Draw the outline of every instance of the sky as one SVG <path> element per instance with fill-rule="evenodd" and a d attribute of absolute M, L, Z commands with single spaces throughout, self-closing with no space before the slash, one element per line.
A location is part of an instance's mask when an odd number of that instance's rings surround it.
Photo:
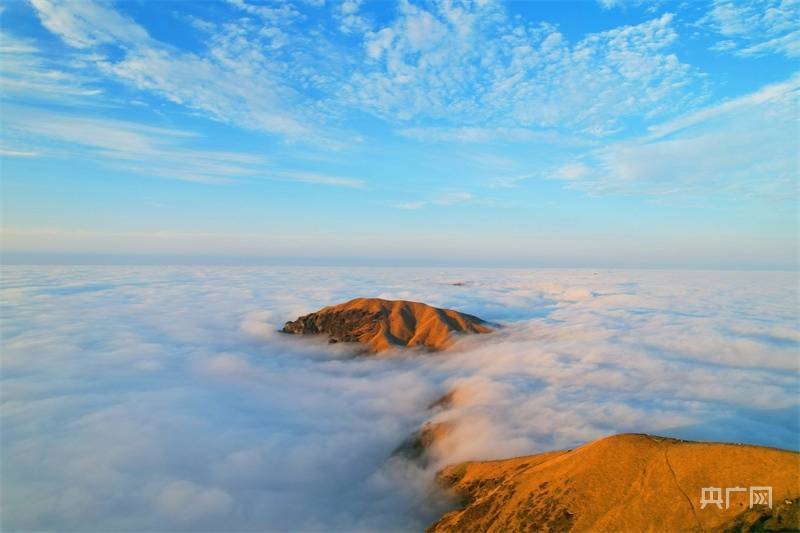
<path fill-rule="evenodd" d="M 422 531 L 447 509 L 431 480 L 440 467 L 470 459 L 498 459 L 572 447 L 618 432 L 644 432 L 687 439 L 746 443 L 800 450 L 796 274 L 792 272 L 701 272 L 649 270 L 172 266 L 7 266 L 0 281 L 2 351 L 0 379 L 0 488 L 3 496 L 2 531 Z M 447 351 L 432 355 L 399 350 L 376 357 L 352 357 L 352 346 L 279 334 L 282 323 L 321 307 L 366 294 L 391 299 L 409 299 L 466 312 L 506 326 L 492 333 L 461 338 Z M 451 431 L 432 448 L 427 466 L 392 457 L 392 452 L 425 421 L 450 423 Z M 426 408 L 435 398 L 455 389 L 454 407 L 438 412 Z"/>
<path fill-rule="evenodd" d="M 798 195 L 800 2 L 793 0 L 646 2 L 634 0 L 496 2 L 326 2 L 322 0 L 258 3 L 241 0 L 202 2 L 7 1 L 0 12 L 1 248 L 4 262 L 255 263 L 793 269 L 798 267 Z"/>

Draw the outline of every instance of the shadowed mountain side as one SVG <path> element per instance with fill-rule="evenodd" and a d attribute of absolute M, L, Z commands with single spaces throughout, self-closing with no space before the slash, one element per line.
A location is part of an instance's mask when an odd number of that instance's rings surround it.
<path fill-rule="evenodd" d="M 413 462 L 423 468 L 428 467 L 431 459 L 431 452 L 435 455 L 446 455 L 450 450 L 443 446 L 448 437 L 452 435 L 455 425 L 453 421 L 436 421 L 428 420 L 418 429 L 412 433 L 392 452 L 391 457 Z M 464 395 L 463 389 L 453 388 L 431 402 L 427 407 L 427 411 L 431 412 L 440 413 L 450 409 L 460 402 Z"/>
<path fill-rule="evenodd" d="M 432 532 L 522 530 L 545 531 L 747 531 L 768 528 L 790 530 L 799 528 L 796 498 L 800 497 L 800 453 L 746 445 L 691 442 L 638 434 L 623 434 L 601 439 L 569 451 L 557 451 L 499 461 L 472 462 L 449 466 L 439 473 L 438 480 L 464 499 L 466 507 L 446 514 L 428 529 Z M 732 492 L 730 508 L 724 509 L 725 487 L 772 486 L 774 509 L 759 505 L 749 510 L 748 492 Z M 703 487 L 722 487 L 722 510 L 711 504 L 701 509 L 701 491 Z"/>
<path fill-rule="evenodd" d="M 442 411 L 449 410 L 457 404 L 465 394 L 463 390 L 458 388 L 453 388 L 432 401 L 427 407 L 428 411 L 434 410 L 438 410 Z"/>
<path fill-rule="evenodd" d="M 424 424 L 421 428 L 413 433 L 397 448 L 392 452 L 392 457 L 399 457 L 410 461 L 414 461 L 418 464 L 423 467 L 427 466 L 429 461 L 429 455 L 431 448 L 438 445 L 446 436 L 452 432 L 453 424 L 446 422 L 429 422 Z"/>
<path fill-rule="evenodd" d="M 327 334 L 330 342 L 357 342 L 363 344 L 369 352 L 376 353 L 394 347 L 420 347 L 430 350 L 441 350 L 452 344 L 454 334 L 487 333 L 492 330 L 488 323 L 474 316 L 447 309 L 436 308 L 422 303 L 405 301 L 393 301 L 374 298 L 358 298 L 345 303 L 328 307 L 286 323 L 282 329 L 283 333 L 311 335 Z"/>

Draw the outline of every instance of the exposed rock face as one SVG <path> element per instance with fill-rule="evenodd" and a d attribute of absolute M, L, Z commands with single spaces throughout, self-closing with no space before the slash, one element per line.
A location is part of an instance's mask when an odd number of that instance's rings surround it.
<path fill-rule="evenodd" d="M 452 431 L 452 424 L 448 422 L 429 422 L 424 424 L 421 428 L 410 435 L 392 454 L 393 457 L 399 457 L 409 461 L 412 461 L 423 467 L 427 466 L 430 459 L 429 455 L 432 447 L 436 445 Z"/>
<path fill-rule="evenodd" d="M 624 434 L 601 439 L 572 450 L 552 452 L 498 461 L 471 462 L 447 467 L 439 473 L 439 480 L 467 502 L 464 508 L 446 514 L 428 529 L 432 532 L 461 531 L 726 531 L 800 530 L 800 515 L 796 509 L 800 499 L 800 454 L 776 449 L 744 445 L 690 442 L 636 434 Z M 725 487 L 772 486 L 773 509 L 760 504 L 749 510 L 748 492 L 731 492 L 730 508 L 725 509 Z M 712 504 L 701 507 L 701 490 L 704 486 L 722 488 L 722 510 Z"/>
<path fill-rule="evenodd" d="M 394 347 L 420 347 L 431 350 L 441 350 L 450 345 L 455 334 L 488 333 L 491 329 L 488 323 L 474 316 L 447 309 L 440 309 L 417 302 L 384 300 L 375 298 L 358 298 L 342 304 L 328 307 L 286 323 L 281 331 L 292 334 L 327 334 L 330 342 L 356 342 L 364 344 L 368 351 L 375 353 Z"/>
<path fill-rule="evenodd" d="M 445 455 L 450 451 L 446 445 L 448 439 L 452 434 L 456 424 L 453 420 L 432 419 L 425 422 L 421 427 L 409 435 L 391 454 L 391 458 L 398 458 L 415 463 L 422 468 L 427 467 L 433 459 L 432 455 Z M 457 404 L 459 399 L 464 394 L 460 388 L 453 388 L 432 401 L 427 407 L 427 412 L 439 414 L 449 410 Z"/>
<path fill-rule="evenodd" d="M 455 405 L 457 396 L 460 392 L 458 389 L 454 388 L 437 398 L 428 405 L 427 410 L 447 410 L 451 408 Z"/>

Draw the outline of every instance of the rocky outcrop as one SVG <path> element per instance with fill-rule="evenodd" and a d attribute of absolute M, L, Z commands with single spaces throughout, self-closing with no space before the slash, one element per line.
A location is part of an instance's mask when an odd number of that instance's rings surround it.
<path fill-rule="evenodd" d="M 419 302 L 385 300 L 374 298 L 358 298 L 342 304 L 328 307 L 286 323 L 282 329 L 284 333 L 304 335 L 327 335 L 330 343 L 345 342 L 362 343 L 369 352 L 375 353 L 394 347 L 418 347 L 430 350 L 441 350 L 452 344 L 455 336 L 460 334 L 487 333 L 492 330 L 489 324 L 480 318 L 452 310 L 436 308 Z"/>
<path fill-rule="evenodd" d="M 456 403 L 457 398 L 461 393 L 460 389 L 454 388 L 432 401 L 427 407 L 428 411 L 435 410 L 447 410 L 453 407 Z"/>
<path fill-rule="evenodd" d="M 427 411 L 432 417 L 419 428 L 408 436 L 391 454 L 391 458 L 400 459 L 411 462 L 422 468 L 426 468 L 435 460 L 451 451 L 447 445 L 449 436 L 451 437 L 457 423 L 453 420 L 442 419 L 441 415 L 455 406 L 463 395 L 463 391 L 459 388 L 453 388 L 428 404 Z"/>
<path fill-rule="evenodd" d="M 427 422 L 421 428 L 414 432 L 397 448 L 392 452 L 392 457 L 399 458 L 409 461 L 411 461 L 424 468 L 429 464 L 431 449 L 439 443 L 452 432 L 453 424 L 448 422 Z"/>

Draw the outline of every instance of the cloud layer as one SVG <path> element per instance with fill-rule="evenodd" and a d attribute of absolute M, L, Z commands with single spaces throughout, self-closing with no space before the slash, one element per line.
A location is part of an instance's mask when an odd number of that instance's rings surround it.
<path fill-rule="evenodd" d="M 4 529 L 115 530 L 420 529 L 442 510 L 427 483 L 436 467 L 457 460 L 501 457 L 564 447 L 618 431 L 645 431 L 690 438 L 732 440 L 798 449 L 797 404 L 798 379 L 795 280 L 794 274 L 603 271 L 276 268 L 16 267 L 4 269 L 2 292 L 4 304 L 2 378 L 2 480 Z M 462 340 L 449 354 L 352 359 L 347 348 L 277 335 L 281 322 L 322 306 L 361 295 L 420 300 L 465 311 L 509 326 L 494 334 Z M 455 407 L 433 418 L 453 422 L 455 431 L 428 470 L 405 469 L 385 460 L 404 437 L 430 416 L 424 406 L 452 386 L 464 391 Z"/>
<path fill-rule="evenodd" d="M 679 102 L 693 76 L 692 70 L 666 49 L 678 38 L 672 26 L 673 15 L 667 13 L 644 23 L 589 35 L 576 43 L 571 43 L 555 28 L 547 24 L 529 25 L 516 21 L 494 3 L 467 7 L 445 2 L 428 9 L 403 3 L 393 24 L 366 34 L 367 70 L 355 74 L 352 86 L 353 100 L 381 116 L 402 120 L 423 116 L 447 121 L 456 116 L 461 124 L 477 125 L 574 128 L 593 134 L 608 134 L 617 128 L 619 119 L 635 114 L 656 115 Z"/>
<path fill-rule="evenodd" d="M 632 116 L 659 116 L 672 107 L 684 107 L 698 96 L 688 87 L 698 80 L 698 73 L 669 50 L 678 38 L 670 12 L 643 22 L 594 33 L 572 42 L 550 23 L 522 21 L 497 2 L 434 2 L 417 5 L 402 1 L 388 22 L 380 23 L 357 2 L 347 2 L 334 10 L 286 4 L 281 7 L 256 6 L 242 1 L 229 2 L 235 14 L 223 22 L 210 22 L 188 14 L 177 21 L 199 33 L 204 46 L 197 50 L 185 51 L 152 36 L 144 26 L 110 5 L 87 0 L 78 6 L 57 0 L 31 0 L 41 24 L 68 45 L 76 56 L 86 58 L 87 72 L 163 98 L 214 119 L 252 130 L 332 144 L 335 137 L 328 126 L 354 110 L 411 126 L 432 120 L 474 132 L 479 125 L 491 136 L 525 128 L 559 128 L 591 135 L 604 135 L 618 131 L 623 120 Z M 301 23 L 318 17 L 328 24 L 309 27 Z M 441 136 L 436 127 L 421 136 Z"/>
<path fill-rule="evenodd" d="M 610 143 L 587 153 L 580 160 L 549 171 L 539 177 L 568 180 L 574 186 L 598 193 L 618 192 L 663 195 L 688 195 L 711 192 L 728 196 L 752 196 L 773 199 L 793 199 L 798 195 L 797 180 L 798 166 L 797 149 L 798 96 L 800 89 L 800 76 L 796 75 L 790 79 L 763 87 L 755 92 L 701 109 L 650 127 L 647 134 L 636 138 Z"/>
<path fill-rule="evenodd" d="M 796 0 L 752 0 L 745 2 L 736 2 L 729 0 L 714 0 L 708 13 L 699 23 L 713 30 L 722 38 L 714 44 L 713 49 L 722 52 L 731 52 L 741 56 L 752 57 L 770 54 L 781 54 L 791 58 L 800 56 L 800 30 L 797 25 L 800 14 L 800 3 Z"/>

